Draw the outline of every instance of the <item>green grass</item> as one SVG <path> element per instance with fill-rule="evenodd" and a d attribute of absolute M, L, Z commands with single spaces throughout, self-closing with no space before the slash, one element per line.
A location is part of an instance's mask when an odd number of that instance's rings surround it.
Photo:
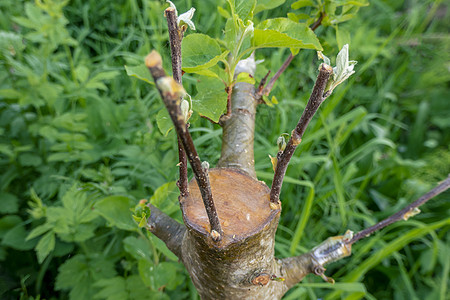
<path fill-rule="evenodd" d="M 91 207 L 105 196 L 127 195 L 134 205 L 142 198 L 169 197 L 160 206 L 175 218 L 180 219 L 176 206 L 176 189 L 166 183 L 177 179 L 175 135 L 171 132 L 166 138 L 159 132 L 155 116 L 163 108 L 155 87 L 127 76 L 123 65 L 137 66 L 152 48 L 162 53 L 166 69 L 170 69 L 166 27 L 162 12 L 166 5 L 161 1 L 72 1 L 58 12 L 55 5 L 46 8 L 53 18 L 29 1 L 2 0 L 0 4 L 0 217 L 0 297 L 6 299 L 86 299 L 95 296 L 102 300 L 127 290 L 130 300 L 139 295 L 154 299 L 197 299 L 196 292 L 183 267 L 171 258 L 164 245 L 156 238 L 113 227 L 102 219 L 91 217 L 88 209 L 84 218 L 72 216 L 71 212 Z M 340 32 L 348 32 L 351 59 L 357 60 L 356 73 L 327 99 L 310 125 L 288 168 L 281 196 L 283 211 L 277 236 L 276 254 L 281 257 L 304 253 L 330 236 L 342 234 L 348 229 L 358 231 L 390 215 L 427 191 L 450 172 L 450 105 L 448 11 L 443 1 L 374 1 L 359 11 L 356 18 L 339 25 Z M 338 283 L 330 287 L 312 274 L 289 292 L 285 299 L 447 299 L 449 279 L 449 197 L 447 193 L 425 204 L 420 215 L 408 221 L 395 224 L 354 245 L 352 256 L 330 265 L 326 273 Z M 277 154 L 276 140 L 281 133 L 290 132 L 297 122 L 311 90 L 319 63 L 314 52 L 302 50 L 278 81 L 273 93 L 280 103 L 274 107 L 258 106 L 255 158 L 258 177 L 270 184 L 273 172 L 268 156 Z M 202 159 L 214 164 L 220 156 L 220 129 L 195 115 L 190 128 Z M 176 3 L 180 13 L 195 5 L 197 10 L 194 19 L 198 32 L 220 37 L 225 19 L 215 9 L 219 0 Z M 288 50 L 265 49 L 256 54 L 258 59 L 264 59 L 257 72 L 257 81 L 269 70 L 276 71 L 288 54 Z M 320 27 L 316 32 L 327 56 L 333 57 L 339 51 L 333 27 Z M 291 0 L 281 8 L 256 15 L 256 19 L 284 16 L 290 11 Z M 185 73 L 184 81 L 186 90 L 195 92 L 196 77 Z M 42 235 L 26 240 L 31 231 L 42 227 Z M 143 258 L 136 249 L 141 249 L 147 255 Z"/>

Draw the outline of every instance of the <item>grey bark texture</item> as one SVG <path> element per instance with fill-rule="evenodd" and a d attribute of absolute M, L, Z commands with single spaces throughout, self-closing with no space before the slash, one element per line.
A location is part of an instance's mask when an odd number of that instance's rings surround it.
<path fill-rule="evenodd" d="M 223 127 L 222 145 L 221 156 L 217 166 L 220 167 L 234 168 L 242 170 L 249 174 L 251 177 L 256 178 L 256 174 L 254 166 L 254 135 L 256 108 L 258 103 L 255 97 L 255 88 L 251 83 L 239 82 L 234 85 L 231 98 L 231 116 L 222 116 L 220 123 Z M 246 72 L 253 76 L 255 72 L 256 66 L 255 60 L 253 54 L 247 59 L 239 62 L 236 69 L 235 76 L 242 72 Z"/>

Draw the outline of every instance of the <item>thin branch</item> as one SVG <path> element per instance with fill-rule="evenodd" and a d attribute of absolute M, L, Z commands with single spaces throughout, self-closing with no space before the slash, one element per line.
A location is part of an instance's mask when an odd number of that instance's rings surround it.
<path fill-rule="evenodd" d="M 192 168 L 200 190 L 211 227 L 211 235 L 215 241 L 219 241 L 223 234 L 213 199 L 209 179 L 207 175 L 202 168 L 200 159 L 194 146 L 192 138 L 187 128 L 180 106 L 180 98 L 185 92 L 182 86 L 175 82 L 174 78 L 166 76 L 165 72 L 162 67 L 162 60 L 160 54 L 153 50 L 144 60 L 151 73 L 174 125 L 176 131 L 180 139 Z"/>
<path fill-rule="evenodd" d="M 319 16 L 318 20 L 317 20 L 312 24 L 310 28 L 311 28 L 311 30 L 315 31 L 321 24 L 323 20 L 326 15 L 326 13 L 322 12 L 320 12 L 320 16 Z"/>
<path fill-rule="evenodd" d="M 277 162 L 270 195 L 270 202 L 274 203 L 278 203 L 282 184 L 287 167 L 292 156 L 295 150 L 300 143 L 306 128 L 321 104 L 326 98 L 324 96 L 324 92 L 329 78 L 333 71 L 331 67 L 324 64 L 322 64 L 320 68 L 318 76 L 312 92 L 305 109 L 296 127 L 292 132 L 291 136 L 283 152 Z"/>
<path fill-rule="evenodd" d="M 270 80 L 266 87 L 264 88 L 265 83 L 270 72 L 270 69 L 269 71 L 265 76 L 261 82 L 258 88 L 256 95 L 257 99 L 260 99 L 263 95 L 268 96 L 270 93 L 276 81 L 286 69 L 292 61 L 294 57 L 294 56 L 291 52 L 288 57 L 285 61 L 280 68 Z M 323 18 L 327 15 L 323 12 L 320 12 L 320 15 L 318 19 L 311 25 L 310 29 L 314 31 L 320 26 L 323 20 Z"/>
<path fill-rule="evenodd" d="M 171 54 L 173 77 L 177 83 L 182 83 L 182 71 L 181 66 L 182 68 L 181 46 L 182 34 L 177 24 L 177 18 L 175 10 L 171 6 L 165 10 L 165 16 L 167 20 L 169 37 L 170 42 Z"/>
<path fill-rule="evenodd" d="M 348 244 L 352 244 L 363 238 L 368 236 L 374 232 L 379 230 L 391 224 L 400 220 L 405 220 L 419 212 L 418 207 L 445 191 L 450 187 L 450 174 L 447 179 L 443 181 L 437 186 L 427 193 L 403 209 L 385 219 L 374 225 L 355 234 Z"/>
<path fill-rule="evenodd" d="M 177 222 L 165 214 L 153 205 L 150 205 L 151 214 L 147 221 L 147 229 L 151 232 L 165 243 L 169 250 L 173 252 L 177 257 L 181 259 L 181 248 L 182 242 L 186 228 L 185 226 Z"/>
<path fill-rule="evenodd" d="M 171 52 L 171 56 L 173 76 L 174 80 L 180 84 L 182 84 L 182 71 L 181 42 L 183 35 L 179 28 L 177 24 L 177 18 L 175 9 L 170 7 L 165 10 L 165 15 L 167 19 L 169 36 Z M 182 198 L 187 197 L 189 193 L 188 188 L 187 163 L 187 159 L 186 154 L 181 143 L 179 137 L 177 140 L 178 144 L 179 164 L 179 179 L 177 183 L 180 191 L 180 197 Z"/>
<path fill-rule="evenodd" d="M 265 76 L 264 76 L 260 82 L 260 84 L 259 84 L 257 89 L 256 90 L 256 94 L 258 95 L 262 95 L 263 90 L 266 83 L 269 75 L 270 75 L 271 71 L 270 69 Z"/>
<path fill-rule="evenodd" d="M 276 81 L 286 69 L 294 58 L 294 56 L 291 52 L 288 57 L 277 72 L 276 73 L 270 80 L 266 87 L 263 90 L 261 94 L 262 95 L 269 95 L 269 94 L 273 87 Z"/>

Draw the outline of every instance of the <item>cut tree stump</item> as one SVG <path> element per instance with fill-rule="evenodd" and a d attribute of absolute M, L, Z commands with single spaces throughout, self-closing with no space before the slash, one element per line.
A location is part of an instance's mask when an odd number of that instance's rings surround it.
<path fill-rule="evenodd" d="M 225 168 L 209 169 L 209 178 L 215 205 L 224 234 L 220 242 L 213 241 L 210 235 L 210 227 L 199 189 L 194 178 L 189 184 L 189 196 L 180 200 L 184 221 L 188 229 L 184 237 L 182 247 L 182 259 L 202 299 L 277 299 L 284 285 L 280 282 L 269 280 L 280 277 L 280 262 L 274 258 L 274 238 L 281 210 L 279 206 L 271 207 L 269 199 L 270 190 L 265 183 L 257 180 L 235 169 Z"/>

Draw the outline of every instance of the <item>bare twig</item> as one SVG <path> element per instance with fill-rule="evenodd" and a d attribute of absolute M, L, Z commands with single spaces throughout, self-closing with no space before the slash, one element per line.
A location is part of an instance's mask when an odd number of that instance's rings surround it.
<path fill-rule="evenodd" d="M 393 223 L 403 219 L 404 220 L 408 219 L 411 216 L 419 212 L 417 208 L 436 196 L 445 191 L 450 187 L 450 176 L 445 180 L 440 183 L 440 184 L 424 195 L 403 209 L 385 219 L 374 225 L 355 234 L 348 244 L 352 244 L 363 238 L 368 236 L 374 232 L 383 228 Z"/>
<path fill-rule="evenodd" d="M 266 87 L 263 90 L 261 94 L 268 96 L 273 87 L 276 81 L 286 69 L 294 58 L 294 56 L 291 52 L 288 57 L 285 61 L 280 68 L 270 80 Z"/>
<path fill-rule="evenodd" d="M 331 67 L 324 64 L 322 64 L 320 68 L 318 76 L 312 92 L 305 109 L 296 127 L 292 132 L 291 136 L 283 152 L 277 161 L 275 172 L 270 195 L 270 203 L 278 203 L 282 184 L 287 167 L 292 156 L 296 148 L 300 143 L 303 135 L 309 123 L 323 101 L 325 100 L 324 93 L 328 80 L 333 71 Z"/>
<path fill-rule="evenodd" d="M 167 77 L 162 67 L 162 60 L 160 54 L 153 50 L 146 58 L 145 62 L 151 73 L 174 125 L 176 131 L 182 144 L 192 168 L 200 190 L 204 204 L 211 227 L 211 235 L 215 241 L 219 241 L 223 234 L 213 199 L 209 179 L 207 175 L 202 168 L 201 162 L 196 150 L 191 136 L 187 128 L 184 117 L 181 112 L 180 103 L 181 95 L 185 93 L 183 87 L 176 82 L 172 77 Z"/>
<path fill-rule="evenodd" d="M 311 30 L 315 31 L 321 24 L 323 20 L 326 15 L 326 13 L 322 12 L 320 12 L 320 15 L 318 19 L 312 24 L 310 28 L 311 28 Z"/>
<path fill-rule="evenodd" d="M 170 7 L 165 10 L 165 15 L 167 19 L 171 53 L 172 66 L 173 76 L 174 80 L 180 84 L 182 84 L 182 71 L 181 42 L 183 35 L 179 28 L 177 24 L 177 18 L 175 9 Z M 180 139 L 178 138 L 179 170 L 179 179 L 177 183 L 180 191 L 180 197 L 183 198 L 189 194 L 188 187 L 187 164 L 187 159 L 186 154 L 181 143 Z"/>
<path fill-rule="evenodd" d="M 263 90 L 266 83 L 269 75 L 270 75 L 271 71 L 270 69 L 265 76 L 264 76 L 260 82 L 260 85 L 259 83 L 257 90 L 256 88 L 256 92 L 258 95 L 262 95 Z"/>

